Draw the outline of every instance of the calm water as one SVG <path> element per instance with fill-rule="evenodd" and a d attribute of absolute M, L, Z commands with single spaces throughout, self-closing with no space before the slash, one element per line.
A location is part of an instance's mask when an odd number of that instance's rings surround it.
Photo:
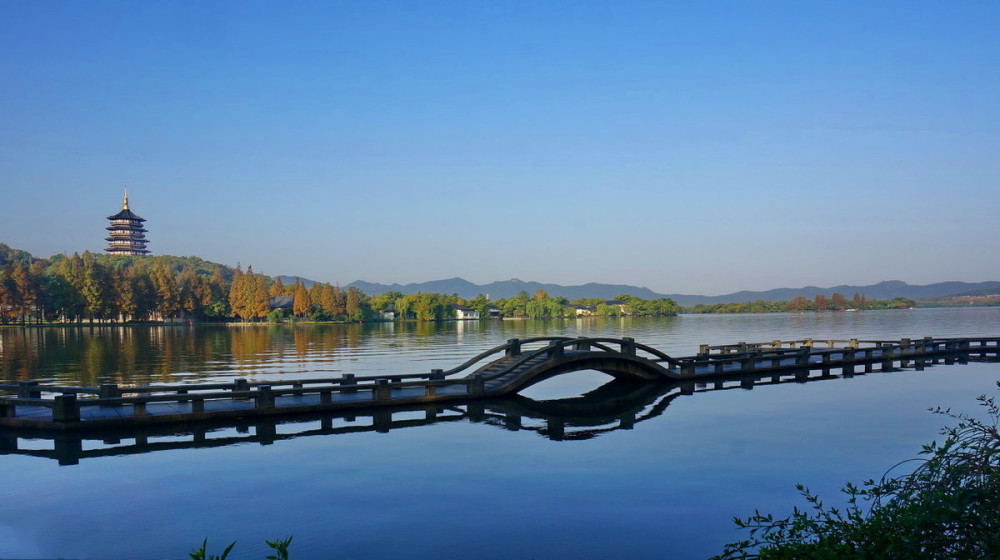
<path fill-rule="evenodd" d="M 700 392 L 690 396 L 647 394 L 635 396 L 635 426 L 621 430 L 620 410 L 597 414 L 589 421 L 555 422 L 534 402 L 494 403 L 478 411 L 461 406 L 441 411 L 433 424 L 419 411 L 393 414 L 393 429 L 376 433 L 371 417 L 313 419 L 275 426 L 220 427 L 200 434 L 150 434 L 143 453 L 129 437 L 83 441 L 78 464 L 65 466 L 45 455 L 53 440 L 19 438 L 0 459 L 0 558 L 182 558 L 207 536 L 215 552 L 237 539 L 232 559 L 264 558 L 263 540 L 294 534 L 292 558 L 421 558 L 458 557 L 510 559 L 628 558 L 705 558 L 739 536 L 729 520 L 757 509 L 782 513 L 797 503 L 793 483 L 802 481 L 834 502 L 842 482 L 876 476 L 932 439 L 947 420 L 925 410 L 938 405 L 975 412 L 975 396 L 995 392 L 1000 365 L 976 363 L 739 390 Z M 1000 335 L 1000 308 L 847 313 L 677 317 L 671 319 L 464 323 L 281 328 L 199 327 L 144 328 L 0 329 L 0 376 L 6 382 L 29 379 L 63 383 L 214 381 L 239 375 L 257 379 L 424 371 L 450 367 L 509 338 L 542 335 L 630 336 L 674 355 L 693 355 L 699 345 L 791 338 L 880 338 Z M 524 395 L 538 401 L 579 396 L 610 379 L 596 372 L 578 372 L 533 386 Z M 504 423 L 516 406 L 521 423 Z"/>

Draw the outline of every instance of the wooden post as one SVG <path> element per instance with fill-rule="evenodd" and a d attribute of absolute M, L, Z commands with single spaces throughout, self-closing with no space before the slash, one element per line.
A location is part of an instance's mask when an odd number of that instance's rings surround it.
<path fill-rule="evenodd" d="M 443 380 L 445 377 L 442 369 L 432 369 L 429 378 L 431 380 Z"/>
<path fill-rule="evenodd" d="M 373 417 L 373 425 L 377 433 L 387 433 L 390 431 L 392 424 L 392 414 L 391 410 L 380 409 L 374 412 Z"/>
<path fill-rule="evenodd" d="M 76 394 L 72 394 L 55 395 L 53 410 L 52 408 L 53 421 L 58 422 L 76 422 L 80 421 L 80 409 Z"/>
<path fill-rule="evenodd" d="M 745 377 L 740 379 L 740 384 L 741 388 L 745 390 L 752 390 L 754 386 L 755 379 L 751 377 Z"/>
<path fill-rule="evenodd" d="M 621 351 L 623 354 L 635 356 L 636 354 L 636 344 L 634 338 L 626 337 L 622 339 L 621 346 Z"/>
<path fill-rule="evenodd" d="M 844 363 L 842 374 L 846 377 L 853 377 L 854 372 L 855 354 L 853 347 L 848 348 L 843 350 L 842 355 L 842 359 Z"/>
<path fill-rule="evenodd" d="M 679 382 L 680 394 L 683 395 L 693 395 L 695 391 L 695 381 L 685 381 L 680 383 Z"/>
<path fill-rule="evenodd" d="M 357 388 L 352 386 L 356 385 L 356 378 L 355 374 L 346 374 L 342 375 L 340 383 L 343 387 L 342 392 L 345 393 L 357 393 Z"/>
<path fill-rule="evenodd" d="M 682 377 L 694 377 L 695 373 L 695 363 L 690 361 L 681 363 L 680 373 Z"/>
<path fill-rule="evenodd" d="M 485 392 L 485 388 L 483 376 L 480 374 L 478 374 L 473 377 L 468 386 L 468 395 L 476 397 L 483 396 Z"/>
<path fill-rule="evenodd" d="M 466 412 L 471 422 L 479 423 L 486 420 L 485 408 L 482 402 L 471 402 L 466 405 Z"/>
<path fill-rule="evenodd" d="M 192 413 L 204 413 L 205 409 L 205 402 L 203 397 L 194 397 L 191 402 L 192 402 Z"/>
<path fill-rule="evenodd" d="M 578 342 L 574 345 L 574 349 L 578 351 L 590 351 L 590 342 Z M 582 340 L 586 340 L 586 337 L 577 337 Z"/>
<path fill-rule="evenodd" d="M 107 384 L 101 384 L 99 387 L 99 398 L 104 399 L 121 398 L 122 393 L 117 384 L 111 383 Z M 120 402 L 110 405 L 102 404 L 101 407 L 117 407 L 122 406 Z"/>
<path fill-rule="evenodd" d="M 262 385 L 257 388 L 258 392 L 257 393 L 256 408 L 263 409 L 274 408 L 275 404 L 275 399 L 271 385 Z"/>
<path fill-rule="evenodd" d="M 233 392 L 246 392 L 250 390 L 249 383 L 246 378 L 238 378 L 234 380 Z"/>
<path fill-rule="evenodd" d="M 374 399 L 377 401 L 387 401 L 391 400 L 391 391 L 390 384 L 388 379 L 377 379 L 376 386 L 374 392 Z"/>
<path fill-rule="evenodd" d="M 564 348 L 560 341 L 552 341 L 549 345 L 547 349 L 547 357 L 550 359 L 561 359 L 564 355 Z"/>
<path fill-rule="evenodd" d="M 509 357 L 518 356 L 521 352 L 521 345 L 519 339 L 515 338 L 513 339 L 509 339 L 507 343 L 507 347 L 505 351 L 505 356 Z"/>
<path fill-rule="evenodd" d="M 13 402 L 4 402 L 0 404 L 0 417 L 12 418 L 16 416 L 16 404 Z"/>
<path fill-rule="evenodd" d="M 323 389 L 319 391 L 320 397 L 320 404 L 328 405 L 332 403 L 332 389 Z"/>
<path fill-rule="evenodd" d="M 277 436 L 276 429 L 276 422 L 261 421 L 255 425 L 255 432 L 258 439 L 258 443 L 261 445 L 268 445 L 273 444 Z M 268 387 L 270 391 L 270 386 L 268 386 Z"/>
<path fill-rule="evenodd" d="M 795 358 L 795 364 L 801 366 L 805 366 L 809 364 L 809 360 L 811 353 L 811 347 L 803 344 L 800 350 L 797 354 Z"/>
<path fill-rule="evenodd" d="M 99 398 L 106 399 L 115 398 L 119 398 L 123 395 L 117 384 L 111 383 L 106 384 L 101 384 L 99 387 Z"/>
<path fill-rule="evenodd" d="M 436 392 L 437 386 L 435 385 L 426 385 L 425 388 L 425 396 L 428 397 L 436 397 Z"/>
<path fill-rule="evenodd" d="M 53 440 L 54 454 L 57 459 L 60 466 L 75 465 L 79 463 L 80 456 L 82 453 L 82 438 L 68 434 L 59 434 Z"/>
<path fill-rule="evenodd" d="M 551 440 L 558 441 L 565 439 L 565 425 L 561 420 L 550 418 L 547 421 L 547 435 Z"/>
<path fill-rule="evenodd" d="M 18 398 L 30 398 L 34 399 L 41 398 L 41 390 L 38 381 L 23 381 L 18 384 Z"/>
<path fill-rule="evenodd" d="M 707 356 L 710 352 L 710 345 L 706 344 L 701 344 L 699 347 L 698 355 L 701 356 Z"/>
<path fill-rule="evenodd" d="M 140 417 L 147 416 L 148 414 L 146 405 L 146 401 L 141 400 L 133 402 L 133 416 Z"/>

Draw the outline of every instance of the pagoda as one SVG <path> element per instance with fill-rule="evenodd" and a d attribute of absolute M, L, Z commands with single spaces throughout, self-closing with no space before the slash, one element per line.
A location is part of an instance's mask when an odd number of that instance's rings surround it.
<path fill-rule="evenodd" d="M 141 256 L 148 254 L 150 251 L 146 249 L 147 241 L 144 234 L 148 231 L 143 226 L 144 219 L 130 210 L 126 189 L 124 196 L 123 208 L 120 212 L 107 218 L 112 223 L 107 229 L 110 233 L 107 239 L 109 245 L 105 250 L 109 255 Z"/>

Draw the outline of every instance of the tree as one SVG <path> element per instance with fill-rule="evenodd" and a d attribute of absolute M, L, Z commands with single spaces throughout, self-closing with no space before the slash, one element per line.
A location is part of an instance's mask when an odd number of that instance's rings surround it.
<path fill-rule="evenodd" d="M 831 297 L 831 304 L 833 308 L 838 310 L 842 310 L 847 308 L 847 301 L 844 295 L 838 292 L 834 292 Z"/>
<path fill-rule="evenodd" d="M 85 252 L 82 258 L 83 268 L 83 280 L 81 290 L 84 303 L 84 314 L 91 319 L 106 319 L 110 313 L 111 287 L 110 276 L 104 266 L 90 252 Z"/>
<path fill-rule="evenodd" d="M 276 297 L 284 295 L 285 287 L 282 281 L 281 277 L 278 277 L 272 285 L 269 290 L 269 295 L 272 297 Z"/>
<path fill-rule="evenodd" d="M 481 294 L 479 294 L 474 298 L 468 301 L 464 304 L 471 309 L 473 309 L 479 313 L 480 319 L 490 319 L 490 308 L 492 304 L 490 300 Z"/>
<path fill-rule="evenodd" d="M 342 317 L 346 315 L 346 304 L 344 294 L 339 285 L 338 285 L 333 288 L 333 300 L 331 314 L 335 317 Z"/>
<path fill-rule="evenodd" d="M 403 293 L 396 291 L 390 291 L 374 296 L 372 296 L 369 301 L 369 305 L 372 311 L 376 313 L 380 313 L 386 310 L 391 305 L 395 307 L 397 301 L 403 297 Z"/>
<path fill-rule="evenodd" d="M 247 297 L 249 291 L 248 284 L 249 283 L 248 276 L 252 275 L 252 267 L 248 268 L 248 273 L 244 273 L 238 265 L 235 271 L 230 287 L 228 300 L 232 315 L 240 317 L 244 321 L 252 318 L 250 308 Z"/>
<path fill-rule="evenodd" d="M 805 311 L 809 306 L 809 301 L 803 296 L 796 296 L 791 300 L 787 303 L 786 308 L 789 311 Z"/>
<path fill-rule="evenodd" d="M 355 286 L 349 286 L 347 293 L 345 307 L 347 318 L 353 321 L 360 321 L 364 319 L 364 311 L 362 305 L 363 292 Z"/>
<path fill-rule="evenodd" d="M 293 305 L 293 314 L 302 317 L 304 317 L 309 314 L 312 308 L 312 299 L 309 293 L 304 286 L 301 281 L 297 280 L 295 286 Z"/>
<path fill-rule="evenodd" d="M 150 275 L 155 296 L 155 310 L 165 319 L 172 316 L 181 309 L 180 289 L 171 269 L 165 264 L 158 264 L 153 267 Z"/>
<path fill-rule="evenodd" d="M 323 289 L 323 285 L 315 281 L 308 290 L 308 294 L 310 298 L 311 306 L 319 306 L 322 296 Z"/>
<path fill-rule="evenodd" d="M 826 296 L 822 294 L 817 294 L 814 299 L 814 311 L 823 311 L 827 310 L 828 306 L 828 302 Z"/>

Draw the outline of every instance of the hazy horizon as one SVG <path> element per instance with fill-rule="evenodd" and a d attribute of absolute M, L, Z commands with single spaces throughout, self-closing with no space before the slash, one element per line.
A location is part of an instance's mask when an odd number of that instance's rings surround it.
<path fill-rule="evenodd" d="M 949 281 L 979 282 L 1000 279 L 1000 228 L 995 217 L 1000 144 L 999 4 L 983 3 L 680 4 L 647 2 L 547 4 L 248 2 L 70 3 L 41 1 L 0 3 L 0 155 L 0 241 L 40 257 L 84 251 L 104 252 L 106 217 L 119 211 L 125 185 L 134 211 L 146 219 L 152 254 L 192 255 L 228 265 L 343 284 L 358 281 L 404 284 L 458 277 L 480 285 L 513 277 L 557 285 L 628 284 L 663 293 L 715 295 L 784 287 L 866 285 L 894 279 L 918 285 Z"/>

